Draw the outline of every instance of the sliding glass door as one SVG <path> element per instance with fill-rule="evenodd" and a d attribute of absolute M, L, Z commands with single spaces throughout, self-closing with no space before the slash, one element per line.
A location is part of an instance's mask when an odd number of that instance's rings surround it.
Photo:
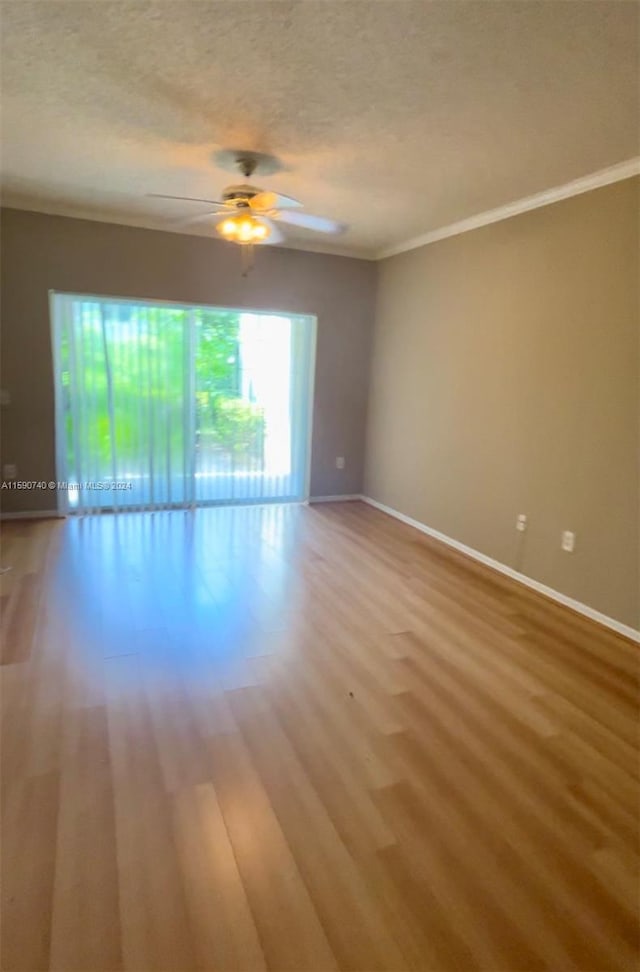
<path fill-rule="evenodd" d="M 211 504 L 298 500 L 306 498 L 316 320 L 310 317 L 60 294 L 51 295 L 56 391 L 58 474 L 63 503 L 69 511 L 88 512 L 106 509 L 151 509 Z"/>

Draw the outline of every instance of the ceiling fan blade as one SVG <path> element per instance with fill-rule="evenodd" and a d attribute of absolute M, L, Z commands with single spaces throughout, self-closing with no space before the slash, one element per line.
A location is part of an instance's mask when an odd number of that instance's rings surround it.
<path fill-rule="evenodd" d="M 186 197 L 169 195 L 154 193 L 146 193 L 147 198 L 157 198 L 161 199 L 183 201 L 205 203 L 218 207 L 226 207 L 225 203 L 221 201 L 194 197 Z"/>
<path fill-rule="evenodd" d="M 267 212 L 272 210 L 291 209 L 301 207 L 301 203 L 293 198 L 270 191 L 262 191 L 250 199 L 250 205 L 253 210 Z"/>
<path fill-rule="evenodd" d="M 268 237 L 261 241 L 256 241 L 257 245 L 272 245 L 280 243 L 285 239 L 284 234 L 280 232 L 275 223 L 269 218 L 255 214 L 255 218 L 260 222 L 266 225 L 270 230 Z"/>
<path fill-rule="evenodd" d="M 286 210 L 282 212 L 279 212 L 277 217 L 279 221 L 312 230 L 318 232 L 330 234 L 339 234 L 346 230 L 346 225 L 327 218 L 299 212 Z"/>
<path fill-rule="evenodd" d="M 172 225 L 179 226 L 184 226 L 199 222 L 210 220 L 216 220 L 234 214 L 234 210 L 226 206 L 224 210 L 218 211 L 210 211 L 206 213 L 173 221 L 172 220 Z"/>

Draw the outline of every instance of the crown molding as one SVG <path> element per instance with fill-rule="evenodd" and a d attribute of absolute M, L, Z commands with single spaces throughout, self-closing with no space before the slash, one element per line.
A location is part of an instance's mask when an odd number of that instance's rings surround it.
<path fill-rule="evenodd" d="M 426 233 L 379 251 L 375 257 L 380 260 L 494 223 L 610 184 L 640 175 L 640 155 L 633 158 L 556 187 L 535 194 Z"/>

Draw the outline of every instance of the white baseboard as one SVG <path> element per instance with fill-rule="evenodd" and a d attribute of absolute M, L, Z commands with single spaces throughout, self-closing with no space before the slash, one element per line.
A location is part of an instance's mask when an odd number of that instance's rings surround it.
<path fill-rule="evenodd" d="M 481 563 L 555 601 L 635 642 L 640 643 L 640 631 L 622 623 L 537 581 L 450 537 L 378 501 L 363 495 L 360 499 L 368 504 Z"/>
<path fill-rule="evenodd" d="M 38 510 L 36 511 L 8 512 L 4 512 L 0 514 L 0 520 L 37 519 L 61 518 L 62 516 L 58 510 Z"/>
<path fill-rule="evenodd" d="M 364 498 L 359 494 L 344 494 L 340 495 L 318 496 L 309 497 L 308 504 L 331 502 L 340 502 L 360 500 Z"/>

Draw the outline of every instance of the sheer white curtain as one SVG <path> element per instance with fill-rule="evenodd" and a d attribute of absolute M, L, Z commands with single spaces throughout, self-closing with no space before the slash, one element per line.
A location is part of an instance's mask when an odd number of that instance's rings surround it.
<path fill-rule="evenodd" d="M 57 460 L 63 503 L 70 512 L 88 513 L 106 509 L 155 509 L 221 503 L 299 500 L 306 498 L 316 320 L 307 316 L 241 312 L 224 309 L 56 294 L 52 298 L 52 311 L 57 409 Z"/>

